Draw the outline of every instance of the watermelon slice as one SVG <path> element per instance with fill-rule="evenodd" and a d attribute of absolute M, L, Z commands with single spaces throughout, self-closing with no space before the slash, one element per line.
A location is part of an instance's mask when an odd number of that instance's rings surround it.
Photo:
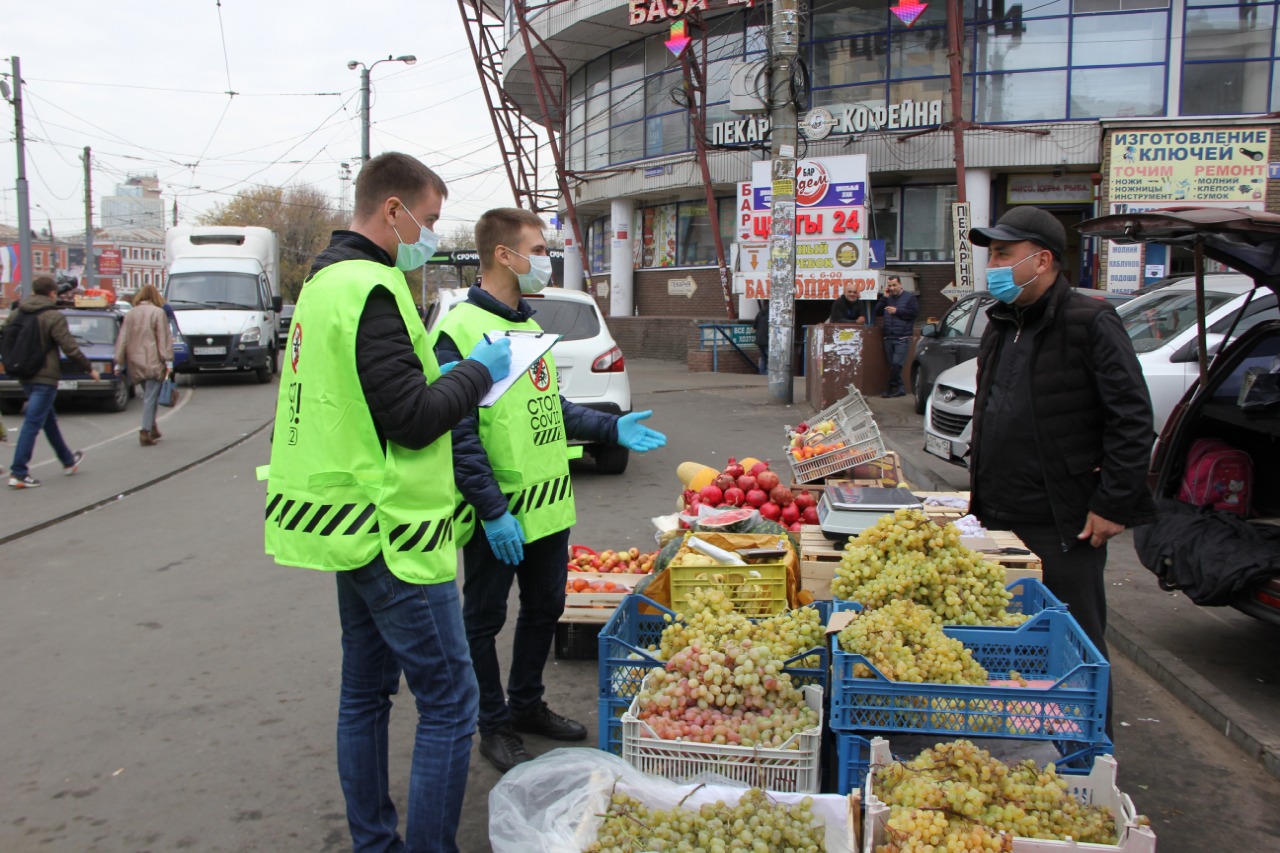
<path fill-rule="evenodd" d="M 746 532 L 760 515 L 755 508 L 729 508 L 731 509 L 718 510 L 699 519 L 697 523 L 697 530 L 727 533 L 737 533 Z"/>

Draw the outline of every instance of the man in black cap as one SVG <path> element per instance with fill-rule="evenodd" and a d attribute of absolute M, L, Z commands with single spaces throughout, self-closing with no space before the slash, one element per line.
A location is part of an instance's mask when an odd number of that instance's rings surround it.
<path fill-rule="evenodd" d="M 1092 642 L 1105 655 L 1106 606 L 1104 576 L 1107 540 L 1128 528 L 1155 520 L 1155 505 L 1145 482 L 1154 431 L 1148 391 L 1131 343 L 1114 309 L 1105 301 L 1075 292 L 1060 271 L 1067 238 L 1060 222 L 1048 211 L 1021 205 L 1004 214 L 994 227 L 972 229 L 972 244 L 990 248 L 987 289 L 999 302 L 988 310 L 990 322 L 980 341 L 970 460 L 972 512 L 990 529 L 1010 529 L 1042 560 L 1045 584 L 1066 604 Z M 1108 703 L 1105 732 L 1111 736 L 1111 711 Z"/>

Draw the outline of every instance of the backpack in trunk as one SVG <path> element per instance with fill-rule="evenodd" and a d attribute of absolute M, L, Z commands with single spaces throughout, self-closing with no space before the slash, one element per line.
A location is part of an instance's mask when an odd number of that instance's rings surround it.
<path fill-rule="evenodd" d="M 1246 518 L 1251 512 L 1252 477 L 1253 467 L 1249 454 L 1219 439 L 1201 438 L 1193 442 L 1187 458 L 1184 476 L 1178 495 L 1178 499 L 1196 506 L 1235 513 Z"/>
<path fill-rule="evenodd" d="M 20 380 L 25 380 L 33 377 L 44 367 L 47 350 L 42 341 L 39 325 L 39 314 L 55 308 L 49 306 L 33 312 L 18 311 L 18 316 L 4 327 L 0 337 L 0 358 L 6 374 Z"/>

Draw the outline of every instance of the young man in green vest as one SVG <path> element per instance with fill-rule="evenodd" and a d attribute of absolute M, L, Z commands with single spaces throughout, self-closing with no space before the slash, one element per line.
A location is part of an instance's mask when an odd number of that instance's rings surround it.
<path fill-rule="evenodd" d="M 577 741 L 587 737 L 585 727 L 550 710 L 544 700 L 543 671 L 565 603 L 569 532 L 576 519 L 568 466 L 568 439 L 617 444 L 641 453 L 665 445 L 665 436 L 641 424 L 651 411 L 617 415 L 573 404 L 559 395 L 554 357 L 548 352 L 493 405 L 468 415 L 453 432 L 454 462 L 459 491 L 481 526 L 464 545 L 464 617 L 473 663 L 480 688 L 480 753 L 502 772 L 531 758 L 517 732 L 534 733 L 558 740 Z M 551 279 L 551 266 L 540 218 L 528 211 L 504 208 L 487 211 L 475 226 L 476 246 L 481 265 L 481 284 L 471 288 L 466 301 L 449 311 L 434 332 L 433 343 L 437 359 L 451 360 L 497 331 L 540 331 L 531 304 L 521 296 L 540 292 Z M 507 600 L 513 579 L 519 579 L 520 597 L 511 668 L 505 693 L 494 641 L 506 619 Z"/>
<path fill-rule="evenodd" d="M 335 231 L 328 247 L 317 257 L 296 305 L 282 377 L 267 480 L 266 549 L 280 563 L 336 573 L 343 655 L 336 755 L 354 851 L 458 851 L 455 839 L 468 772 L 478 693 L 466 643 L 456 580 L 455 507 L 450 431 L 510 369 L 510 345 L 480 343 L 455 365 L 437 366 L 403 273 L 421 267 L 435 250 L 434 226 L 448 191 L 438 175 L 410 156 L 390 152 L 366 162 L 356 181 L 352 229 Z M 388 789 L 388 719 L 402 673 L 417 703 L 419 717 L 412 759 L 404 839 L 397 832 L 398 815 Z"/>

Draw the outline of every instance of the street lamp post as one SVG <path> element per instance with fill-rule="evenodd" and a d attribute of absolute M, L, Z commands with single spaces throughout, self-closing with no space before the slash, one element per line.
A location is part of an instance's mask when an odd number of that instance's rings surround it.
<path fill-rule="evenodd" d="M 358 66 L 361 70 L 362 119 L 361 148 L 362 163 L 366 163 L 370 158 L 370 105 L 371 71 L 379 63 L 389 61 L 403 62 L 407 65 L 412 65 L 416 63 L 416 56 L 408 54 L 395 57 L 391 56 L 376 61 L 366 66 L 363 62 L 352 60 L 347 63 L 348 70 L 355 70 Z"/>

